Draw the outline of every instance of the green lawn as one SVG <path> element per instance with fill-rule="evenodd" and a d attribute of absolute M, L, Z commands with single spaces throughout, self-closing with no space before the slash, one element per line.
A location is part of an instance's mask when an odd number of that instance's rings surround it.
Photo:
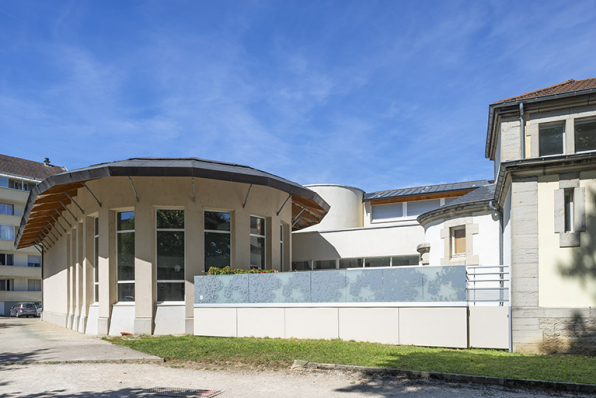
<path fill-rule="evenodd" d="M 212 365 L 239 364 L 277 368 L 290 366 L 295 359 L 315 362 L 428 371 L 513 378 L 596 384 L 596 357 L 570 356 L 551 356 L 514 354 L 502 351 L 474 349 L 462 350 L 408 346 L 397 346 L 336 340 L 316 340 L 202 337 L 189 335 L 180 337 L 166 336 L 142 336 L 137 340 L 125 340 L 119 337 L 107 339 L 113 343 L 125 346 L 170 360 L 193 361 Z"/>

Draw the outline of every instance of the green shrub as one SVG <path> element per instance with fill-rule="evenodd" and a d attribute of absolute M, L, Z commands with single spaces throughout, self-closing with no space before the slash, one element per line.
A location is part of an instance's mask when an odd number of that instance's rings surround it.
<path fill-rule="evenodd" d="M 266 270 L 259 269 L 248 269 L 250 270 L 242 269 L 233 269 L 229 266 L 225 266 L 224 268 L 210 267 L 207 273 L 209 275 L 219 275 L 242 274 L 251 274 L 272 273 L 276 273 L 280 271 L 274 270 L 270 269 Z"/>

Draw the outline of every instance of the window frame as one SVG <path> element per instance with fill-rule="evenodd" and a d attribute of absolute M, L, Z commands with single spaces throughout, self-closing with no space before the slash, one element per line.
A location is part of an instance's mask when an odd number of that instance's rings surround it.
<path fill-rule="evenodd" d="M 185 278 L 186 278 L 186 272 L 187 268 L 186 259 L 186 235 L 187 237 L 186 228 L 187 223 L 186 220 L 186 211 L 184 207 L 174 207 L 160 206 L 155 208 L 154 216 L 155 224 L 155 268 L 154 270 L 156 279 L 155 286 L 155 298 L 156 304 L 184 304 L 186 295 L 186 279 L 181 280 L 167 280 L 157 279 L 158 271 L 158 253 L 157 249 L 158 239 L 158 232 L 182 232 L 184 237 L 183 239 L 184 251 L 183 270 Z M 183 211 L 184 221 L 184 228 L 158 228 L 158 223 L 157 216 L 159 210 L 179 210 Z M 182 300 L 174 301 L 163 301 L 158 300 L 158 294 L 159 284 L 165 284 L 168 283 L 181 283 L 183 287 L 183 296 Z"/>
<path fill-rule="evenodd" d="M 12 253 L 0 253 L 0 255 L 2 255 L 4 256 L 4 260 L 0 265 L 3 266 L 14 266 L 14 254 Z M 8 264 L 8 257 L 10 256 L 12 264 Z"/>
<path fill-rule="evenodd" d="M 565 188 L 564 191 L 564 233 L 575 233 L 574 218 L 575 213 L 574 194 L 574 188 Z"/>
<path fill-rule="evenodd" d="M 7 213 L 3 212 L 0 211 L 0 215 L 3 215 L 14 216 L 14 204 L 0 202 L 0 207 L 1 209 L 3 205 L 5 209 L 8 209 L 10 206 L 11 211 L 10 213 L 6 212 Z"/>
<path fill-rule="evenodd" d="M 538 124 L 538 157 L 543 158 L 554 157 L 564 155 L 566 152 L 566 124 L 565 120 L 557 120 L 559 121 L 554 121 L 542 123 Z M 541 137 L 540 131 L 542 127 L 554 126 L 555 125 L 560 125 L 563 127 L 561 136 L 562 146 L 561 153 L 546 155 L 542 155 L 540 152 L 540 135 Z"/>
<path fill-rule="evenodd" d="M 117 303 L 122 303 L 131 304 L 135 303 L 136 297 L 136 279 L 130 280 L 119 280 L 118 273 L 119 275 L 119 254 L 118 235 L 125 233 L 134 233 L 135 245 L 136 246 L 136 213 L 134 207 L 132 210 L 130 209 L 119 210 L 115 211 L 115 232 L 116 232 L 114 237 L 116 242 L 115 246 L 116 248 L 116 254 L 115 258 L 116 262 L 116 276 L 117 280 L 116 283 L 117 287 L 116 292 Z M 127 213 L 130 212 L 134 213 L 135 221 L 135 229 L 131 230 L 118 230 L 118 215 L 122 213 Z M 120 284 L 133 284 L 134 296 L 133 295 L 134 300 L 127 301 L 123 301 L 119 300 L 120 293 L 119 295 Z M 135 248 L 135 254 L 133 260 L 133 276 L 136 269 L 136 247 Z"/>
<path fill-rule="evenodd" d="M 258 269 L 267 270 L 267 217 L 251 214 L 249 221 L 249 240 L 253 237 L 259 238 L 263 238 L 263 242 L 262 255 L 263 259 L 262 264 L 263 264 L 262 268 L 260 267 L 255 267 Z M 250 224 L 253 218 L 263 219 L 263 225 L 262 229 L 263 235 L 253 234 L 250 229 Z M 250 260 L 250 250 L 249 252 L 249 265 L 252 270 L 254 268 Z M 250 249 L 250 243 L 249 246 Z"/>
<path fill-rule="evenodd" d="M 584 153 L 588 153 L 596 151 L 596 148 L 587 150 L 578 151 L 577 148 L 577 123 L 588 122 L 592 122 L 596 123 L 596 117 L 592 116 L 589 117 L 573 119 L 573 140 L 575 151 L 575 153 L 581 154 Z"/>
<path fill-rule="evenodd" d="M 210 233 L 229 234 L 230 239 L 230 243 L 229 254 L 230 262 L 229 266 L 233 269 L 234 256 L 233 258 L 234 244 L 234 236 L 233 232 L 234 224 L 233 217 L 234 219 L 234 211 L 227 209 L 203 208 L 203 221 L 202 225 L 203 233 L 203 249 L 204 269 L 203 271 L 206 275 L 208 271 L 206 262 L 205 261 L 206 252 L 205 247 L 206 243 L 205 234 Z M 215 230 L 209 229 L 205 229 L 205 212 L 214 213 L 225 213 L 229 214 L 230 218 L 230 226 L 229 231 Z"/>
<path fill-rule="evenodd" d="M 465 258 L 467 254 L 467 240 L 466 242 L 467 235 L 465 226 L 450 227 L 450 236 L 451 258 Z M 456 252 L 456 238 L 455 234 L 460 231 L 463 231 L 464 248 L 464 252 Z"/>

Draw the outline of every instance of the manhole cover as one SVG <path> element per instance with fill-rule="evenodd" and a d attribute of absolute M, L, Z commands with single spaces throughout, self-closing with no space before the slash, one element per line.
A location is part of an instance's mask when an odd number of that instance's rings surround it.
<path fill-rule="evenodd" d="M 189 398 L 200 397 L 213 397 L 223 392 L 222 391 L 212 390 L 195 389 L 173 388 L 158 388 L 160 387 L 149 390 L 156 396 L 169 397 L 185 397 Z"/>

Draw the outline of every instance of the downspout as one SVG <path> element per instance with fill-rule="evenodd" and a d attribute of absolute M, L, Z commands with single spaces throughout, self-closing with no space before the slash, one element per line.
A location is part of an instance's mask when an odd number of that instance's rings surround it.
<path fill-rule="evenodd" d="M 521 150 L 521 159 L 525 159 L 525 132 L 524 111 L 524 107 L 522 102 L 521 101 L 519 105 L 520 119 L 520 128 Z"/>

